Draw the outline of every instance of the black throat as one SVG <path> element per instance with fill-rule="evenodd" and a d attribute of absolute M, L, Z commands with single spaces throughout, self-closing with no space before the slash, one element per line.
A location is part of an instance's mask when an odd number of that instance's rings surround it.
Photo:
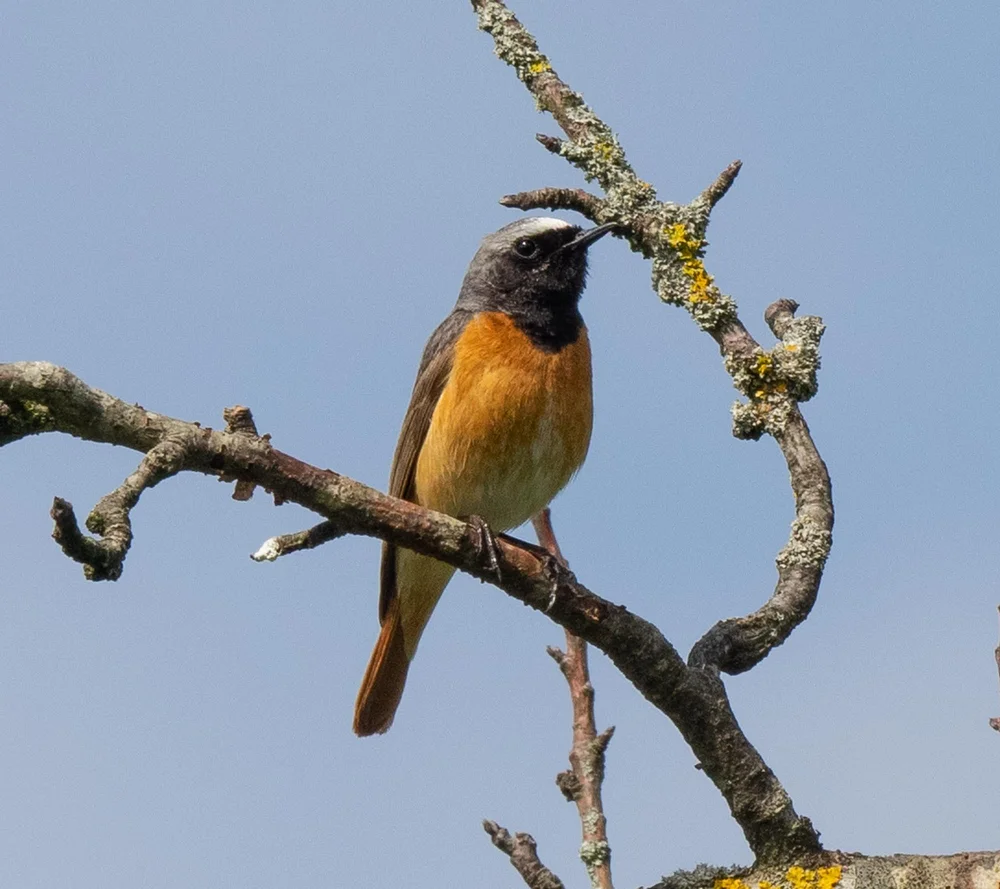
<path fill-rule="evenodd" d="M 584 324 L 574 300 L 572 305 L 549 304 L 533 302 L 508 312 L 518 329 L 525 333 L 534 345 L 546 352 L 556 353 L 577 341 Z"/>

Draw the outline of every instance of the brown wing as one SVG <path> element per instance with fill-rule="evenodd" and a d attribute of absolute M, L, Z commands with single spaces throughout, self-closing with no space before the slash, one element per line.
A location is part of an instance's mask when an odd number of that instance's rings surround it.
<path fill-rule="evenodd" d="M 414 483 L 417 461 L 439 398 L 446 384 L 452 368 L 455 343 L 471 317 L 471 313 L 455 309 L 433 333 L 426 346 L 394 455 L 389 484 L 389 495 L 408 500 L 415 500 Z M 382 552 L 380 582 L 379 619 L 382 623 L 396 594 L 396 546 L 384 542 Z"/>

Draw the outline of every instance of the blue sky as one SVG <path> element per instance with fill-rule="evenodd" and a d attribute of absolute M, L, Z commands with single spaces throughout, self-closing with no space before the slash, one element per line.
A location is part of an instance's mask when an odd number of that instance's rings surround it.
<path fill-rule="evenodd" d="M 834 478 L 835 547 L 813 616 L 757 669 L 728 683 L 740 723 L 830 847 L 876 853 L 996 848 L 999 739 L 986 722 L 1000 711 L 997 676 L 997 349 L 997 9 L 995 4 L 520 2 L 515 7 L 560 72 L 616 130 L 635 169 L 667 199 L 687 202 L 737 156 L 745 168 L 713 218 L 707 266 L 764 344 L 763 308 L 784 296 L 827 321 L 819 395 L 804 411 Z M 528 187 L 583 184 L 575 171 L 534 144 L 533 133 L 557 131 L 493 52 L 465 1 L 402 4 L 9 3 L 0 37 L 2 360 L 43 359 L 65 365 L 91 384 L 159 412 L 218 426 L 225 405 L 247 403 L 279 449 L 383 487 L 423 341 L 451 306 L 480 236 L 516 218 L 496 198 Z M 518 878 L 478 826 L 484 816 L 535 835 L 543 859 L 570 884 L 582 885 L 578 822 L 552 782 L 567 760 L 570 726 L 563 680 L 543 651 L 561 631 L 490 587 L 456 578 L 425 635 L 396 724 L 385 738 L 358 740 L 350 732 L 352 702 L 376 632 L 377 542 L 352 538 L 264 566 L 247 558 L 266 537 L 312 524 L 307 512 L 260 497 L 240 505 L 214 480 L 186 476 L 146 493 L 134 516 L 136 539 L 120 583 L 90 586 L 50 541 L 49 503 L 60 494 L 84 513 L 136 465 L 132 453 L 46 435 L 0 453 L 3 589 L 0 595 L 0 883 L 12 886 L 264 887 L 518 885 Z M 583 310 L 594 342 L 596 425 L 589 461 L 553 509 L 562 547 L 584 583 L 657 623 L 684 652 L 717 619 L 753 610 L 768 594 L 793 511 L 786 472 L 774 442 L 739 443 L 728 432 L 733 392 L 712 341 L 650 291 L 648 265 L 609 238 L 595 248 Z M 740 832 L 672 726 L 595 654 L 598 722 L 617 725 L 604 792 L 618 886 L 647 884 L 678 867 L 749 860 Z"/>

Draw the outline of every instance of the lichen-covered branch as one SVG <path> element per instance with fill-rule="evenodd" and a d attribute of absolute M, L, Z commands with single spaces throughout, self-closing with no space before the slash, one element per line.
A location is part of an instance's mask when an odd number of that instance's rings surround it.
<path fill-rule="evenodd" d="M 756 367 L 734 371 L 734 378 L 750 396 L 749 403 L 733 406 L 734 430 L 739 437 L 756 438 L 766 431 L 778 442 L 786 461 L 796 504 L 791 537 L 776 559 L 778 579 L 770 599 L 752 614 L 719 622 L 693 647 L 688 660 L 694 666 L 713 666 L 732 674 L 750 669 L 786 638 L 808 616 L 817 596 L 825 562 L 831 546 L 834 515 L 830 478 L 797 405 L 816 392 L 816 371 L 819 363 L 818 346 L 823 327 L 818 318 L 795 318 L 796 303 L 782 299 L 768 308 L 764 317 L 780 342 L 769 352 L 757 352 Z"/>
<path fill-rule="evenodd" d="M 713 208 L 733 184 L 742 166 L 738 160 L 730 164 L 687 206 L 658 201 L 653 188 L 634 173 L 612 131 L 557 74 L 535 40 L 501 0 L 471 0 L 481 27 L 493 37 L 497 56 L 513 67 L 541 108 L 551 113 L 568 138 L 538 137 L 545 147 L 569 159 L 607 192 L 605 198 L 572 189 L 541 188 L 504 197 L 502 204 L 523 208 L 572 208 L 597 223 L 615 222 L 633 249 L 652 260 L 652 287 L 664 302 L 683 307 L 717 343 L 734 385 L 747 400 L 733 407 L 733 432 L 738 438 L 755 439 L 766 433 L 775 438 L 783 452 L 790 471 L 797 509 L 788 543 L 777 557 L 778 581 L 769 603 L 748 617 L 720 622 L 693 648 L 691 663 L 736 674 L 750 668 L 786 639 L 812 608 L 832 541 L 833 511 L 830 480 L 797 405 L 815 395 L 822 321 L 815 317 L 794 318 L 795 303 L 781 299 L 768 310 L 767 322 L 781 342 L 768 351 L 758 344 L 739 318 L 735 301 L 720 290 L 704 263 L 705 235 Z"/>
<path fill-rule="evenodd" d="M 965 852 L 960 854 L 935 856 L 908 855 L 865 856 L 859 853 L 832 853 L 825 864 L 813 867 L 786 862 L 751 868 L 719 868 L 700 865 L 692 871 L 679 871 L 664 877 L 648 889 L 809 889 L 898 889 L 902 887 L 920 887 L 924 889 L 995 889 L 1000 868 L 1000 852 Z"/>
<path fill-rule="evenodd" d="M 740 320 L 734 299 L 721 291 L 705 264 L 706 233 L 712 211 L 734 182 L 742 165 L 733 161 L 691 202 L 685 205 L 658 201 L 654 189 L 635 174 L 612 130 L 556 72 L 536 41 L 501 0 L 471 0 L 481 28 L 493 37 L 496 54 L 514 69 L 541 109 L 550 112 L 567 138 L 540 137 L 543 147 L 566 158 L 602 187 L 606 196 L 573 197 L 568 189 L 536 189 L 504 198 L 503 203 L 525 209 L 559 205 L 575 209 L 597 223 L 614 222 L 633 249 L 652 261 L 652 287 L 664 302 L 682 307 L 718 344 L 727 372 L 746 401 L 733 407 L 733 431 L 739 438 L 756 439 L 767 433 L 779 444 L 788 466 L 796 506 L 790 539 L 777 558 L 778 580 L 770 599 L 752 615 L 719 622 L 692 649 L 682 685 L 692 689 L 691 710 L 674 711 L 672 717 L 695 751 L 713 742 L 703 731 L 706 722 L 733 720 L 718 672 L 736 673 L 753 667 L 804 620 L 816 599 L 823 569 L 832 542 L 833 508 L 829 477 L 797 405 L 815 394 L 822 321 L 812 317 L 794 318 L 795 303 L 781 299 L 768 310 L 766 321 L 779 341 L 771 350 L 761 347 Z M 758 856 L 760 845 L 780 847 L 784 830 L 789 841 L 818 849 L 818 838 L 808 821 L 795 816 L 787 797 L 770 771 L 762 785 L 779 792 L 757 808 L 742 809 L 736 802 L 730 767 L 702 759 L 702 766 L 726 796 Z M 766 765 L 744 762 L 754 775 L 765 775 Z M 769 840 L 757 832 L 765 822 L 776 832 Z M 746 782 L 735 775 L 737 787 Z"/>
<path fill-rule="evenodd" d="M 557 776 L 557 783 L 568 800 L 576 803 L 582 829 L 580 856 L 587 870 L 593 889 L 613 889 L 611 870 L 611 850 L 607 834 L 607 820 L 604 813 L 602 797 L 606 751 L 614 731 L 613 726 L 598 734 L 594 709 L 594 689 L 590 679 L 586 642 L 567 630 L 565 652 L 549 647 L 548 652 L 556 662 L 568 683 L 572 705 L 572 745 L 569 757 L 571 769 Z M 550 510 L 546 508 L 532 519 L 540 545 L 562 564 L 566 565 L 552 527 Z"/>

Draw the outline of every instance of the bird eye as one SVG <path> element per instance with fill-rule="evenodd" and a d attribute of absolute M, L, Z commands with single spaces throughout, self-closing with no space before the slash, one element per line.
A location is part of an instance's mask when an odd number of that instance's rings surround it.
<path fill-rule="evenodd" d="M 522 258 L 533 258 L 538 254 L 539 248 L 535 241 L 528 238 L 522 238 L 515 243 L 514 248 L 515 252 Z"/>

